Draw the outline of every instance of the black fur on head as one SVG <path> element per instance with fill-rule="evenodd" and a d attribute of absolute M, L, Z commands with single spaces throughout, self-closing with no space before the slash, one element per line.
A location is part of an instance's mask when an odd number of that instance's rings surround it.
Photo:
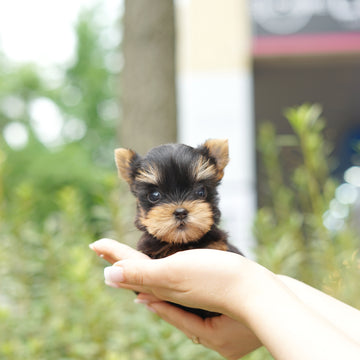
<path fill-rule="evenodd" d="M 116 162 L 120 176 L 128 182 L 133 193 L 137 199 L 137 215 L 136 224 L 139 229 L 147 232 L 159 240 L 171 243 L 187 243 L 197 241 L 218 224 L 220 217 L 218 206 L 217 186 L 221 181 L 225 167 L 229 161 L 227 140 L 208 140 L 202 145 L 196 148 L 181 144 L 171 144 L 155 147 L 142 157 L 128 149 L 115 149 Z"/>

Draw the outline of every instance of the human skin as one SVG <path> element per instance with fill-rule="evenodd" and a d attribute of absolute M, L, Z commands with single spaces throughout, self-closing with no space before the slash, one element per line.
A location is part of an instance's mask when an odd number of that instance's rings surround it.
<path fill-rule="evenodd" d="M 140 293 L 137 301 L 145 304 L 160 316 L 181 330 L 189 337 L 197 336 L 202 344 L 218 352 L 228 359 L 238 359 L 263 344 L 277 360 L 360 359 L 360 312 L 353 308 L 328 296 L 321 292 L 291 278 L 276 275 L 258 264 L 237 254 L 207 249 L 184 251 L 163 259 L 151 260 L 144 255 L 125 245 L 109 239 L 103 239 L 92 244 L 90 248 L 114 265 L 105 270 L 105 281 L 110 286 L 134 290 Z M 165 300 L 192 307 L 196 307 L 225 314 L 218 317 L 203 320 L 195 315 L 188 313 L 169 304 Z"/>

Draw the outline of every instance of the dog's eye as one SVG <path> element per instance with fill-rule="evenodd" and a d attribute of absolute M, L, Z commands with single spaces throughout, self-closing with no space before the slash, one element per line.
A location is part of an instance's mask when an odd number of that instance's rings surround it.
<path fill-rule="evenodd" d="M 161 195 L 159 191 L 156 190 L 151 192 L 148 195 L 148 199 L 151 203 L 155 203 L 157 202 L 161 199 Z"/>
<path fill-rule="evenodd" d="M 207 194 L 206 191 L 206 189 L 202 186 L 195 190 L 196 195 L 200 198 L 205 198 Z"/>

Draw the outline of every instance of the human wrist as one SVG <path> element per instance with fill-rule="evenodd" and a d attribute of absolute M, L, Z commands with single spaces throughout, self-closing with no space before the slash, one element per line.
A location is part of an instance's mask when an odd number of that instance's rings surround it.
<path fill-rule="evenodd" d="M 252 314 L 256 313 L 258 308 L 262 306 L 266 300 L 269 294 L 268 293 L 278 281 L 273 273 L 262 266 L 249 260 L 247 260 L 242 263 L 233 279 L 231 292 L 229 291 L 225 301 L 223 313 L 228 316 L 245 324 L 251 323 Z"/>

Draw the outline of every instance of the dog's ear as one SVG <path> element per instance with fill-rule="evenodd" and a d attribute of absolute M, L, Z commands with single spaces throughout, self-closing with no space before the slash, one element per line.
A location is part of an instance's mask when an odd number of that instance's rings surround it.
<path fill-rule="evenodd" d="M 224 169 L 228 163 L 229 159 L 228 140 L 226 139 L 208 139 L 201 147 L 206 149 L 207 155 L 215 160 L 217 172 L 218 172 L 217 177 L 218 180 L 221 180 L 224 174 Z"/>
<path fill-rule="evenodd" d="M 132 165 L 134 162 L 138 157 L 137 153 L 132 150 L 124 148 L 117 148 L 119 149 L 115 149 L 115 160 L 118 171 L 119 177 L 123 178 L 125 180 L 131 185 L 133 181 L 132 174 Z"/>

